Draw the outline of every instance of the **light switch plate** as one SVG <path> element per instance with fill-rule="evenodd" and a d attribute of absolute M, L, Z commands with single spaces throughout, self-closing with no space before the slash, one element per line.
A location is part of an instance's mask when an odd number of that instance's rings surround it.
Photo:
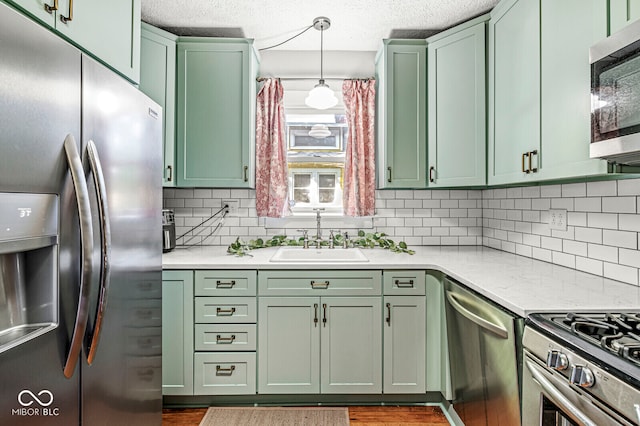
<path fill-rule="evenodd" d="M 552 230 L 556 230 L 567 231 L 567 210 L 563 209 L 550 209 L 549 212 L 549 228 Z"/>

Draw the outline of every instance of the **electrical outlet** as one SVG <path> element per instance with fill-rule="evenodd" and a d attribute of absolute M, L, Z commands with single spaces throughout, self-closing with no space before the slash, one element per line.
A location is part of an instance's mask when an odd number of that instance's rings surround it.
<path fill-rule="evenodd" d="M 552 230 L 556 230 L 567 231 L 567 210 L 563 209 L 550 209 L 549 212 L 549 228 Z"/>
<path fill-rule="evenodd" d="M 221 203 L 221 207 L 224 207 L 226 204 L 228 207 L 228 212 L 227 216 L 237 216 L 238 212 L 239 202 L 239 200 L 222 200 Z"/>

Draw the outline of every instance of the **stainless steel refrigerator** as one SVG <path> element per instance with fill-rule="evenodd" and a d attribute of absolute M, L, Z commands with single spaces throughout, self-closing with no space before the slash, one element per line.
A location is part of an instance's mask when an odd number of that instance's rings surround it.
<path fill-rule="evenodd" d="M 161 109 L 128 82 L 5 4 L 0 5 L 0 425 L 149 425 L 161 423 L 161 174 Z"/>

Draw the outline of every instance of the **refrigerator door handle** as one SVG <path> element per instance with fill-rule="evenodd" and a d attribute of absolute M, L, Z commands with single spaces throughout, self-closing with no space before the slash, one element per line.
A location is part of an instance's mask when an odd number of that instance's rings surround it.
<path fill-rule="evenodd" d="M 93 329 L 87 335 L 85 351 L 87 355 L 87 361 L 90 366 L 93 363 L 97 349 L 100 337 L 106 305 L 110 279 L 111 233 L 109 214 L 108 202 L 103 171 L 97 149 L 95 143 L 90 139 L 87 145 L 87 151 L 90 167 L 93 177 L 96 193 L 101 236 L 101 259 L 100 286 L 98 296 L 97 306 Z"/>
<path fill-rule="evenodd" d="M 64 142 L 64 147 L 74 187 L 78 211 L 81 243 L 81 267 L 78 305 L 74 327 L 67 357 L 63 370 L 65 378 L 72 378 L 81 352 L 83 340 L 85 333 L 88 319 L 90 288 L 89 284 L 92 274 L 93 234 L 89 193 L 84 174 L 82 163 L 74 137 L 68 134 Z"/>

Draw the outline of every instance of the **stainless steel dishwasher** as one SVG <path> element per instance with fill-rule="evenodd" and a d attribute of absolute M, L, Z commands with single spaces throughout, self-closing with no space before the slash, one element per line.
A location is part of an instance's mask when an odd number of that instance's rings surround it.
<path fill-rule="evenodd" d="M 525 320 L 507 311 L 467 289 L 447 277 L 444 281 L 446 304 L 446 315 L 454 409 L 466 426 L 484 425 L 495 426 L 515 426 L 521 424 L 520 403 L 521 351 L 521 338 Z"/>

